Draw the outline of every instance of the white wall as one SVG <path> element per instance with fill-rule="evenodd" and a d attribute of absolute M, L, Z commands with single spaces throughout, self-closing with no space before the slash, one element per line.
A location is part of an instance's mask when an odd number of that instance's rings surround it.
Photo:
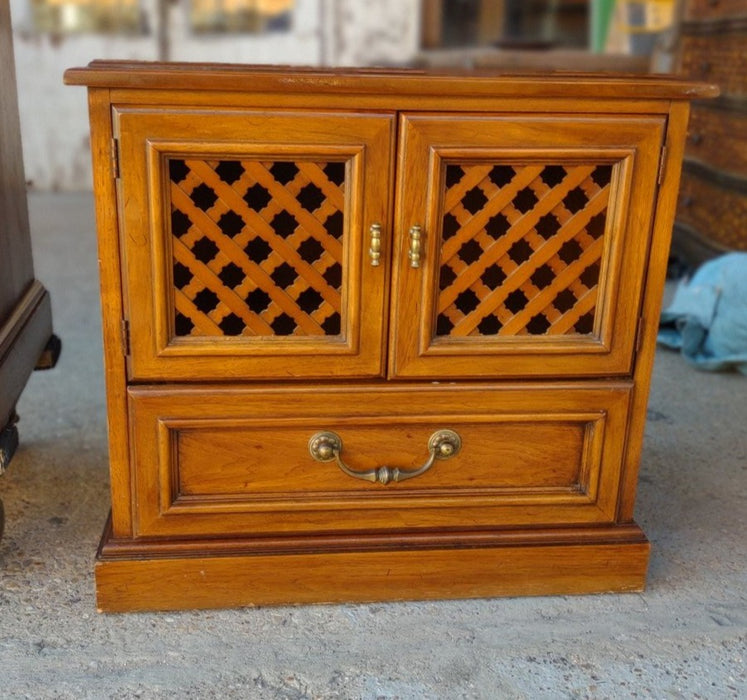
<path fill-rule="evenodd" d="M 26 177 L 39 190 L 90 190 L 91 180 L 86 94 L 83 88 L 62 86 L 62 74 L 67 67 L 84 65 L 96 58 L 159 60 L 159 49 L 156 0 L 141 0 L 150 30 L 146 36 L 122 37 L 98 35 L 80 35 L 53 37 L 37 33 L 32 24 L 28 0 L 10 0 L 13 28 Z M 220 38 L 190 35 L 186 21 L 186 2 L 179 3 L 169 10 L 170 60 L 305 65 L 359 66 L 404 63 L 413 57 L 419 46 L 420 0 L 297 0 L 290 32 Z"/>
<path fill-rule="evenodd" d="M 87 105 L 85 89 L 62 86 L 62 75 L 66 68 L 75 65 L 83 65 L 93 58 L 139 58 L 150 60 L 156 59 L 156 44 L 152 37 L 122 38 L 99 35 L 86 35 L 58 38 L 36 33 L 32 24 L 28 0 L 10 0 L 11 7 L 19 102 L 26 177 L 34 188 L 45 190 L 87 189 L 91 187 L 90 162 L 87 121 Z"/>
<path fill-rule="evenodd" d="M 328 0 L 322 2 L 323 28 L 323 62 L 328 65 L 346 66 L 389 65 L 406 63 L 412 59 L 420 46 L 421 0 Z"/>

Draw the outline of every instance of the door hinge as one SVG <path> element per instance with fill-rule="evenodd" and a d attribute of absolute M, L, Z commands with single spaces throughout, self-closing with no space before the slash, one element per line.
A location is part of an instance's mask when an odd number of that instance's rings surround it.
<path fill-rule="evenodd" d="M 664 177 L 667 158 L 668 151 L 666 146 L 663 146 L 661 150 L 657 178 L 657 184 L 660 185 L 662 184 Z"/>
<path fill-rule="evenodd" d="M 645 325 L 645 317 L 640 317 L 638 321 L 638 325 L 635 344 L 635 352 L 639 353 L 642 347 Z"/>
<path fill-rule="evenodd" d="M 112 138 L 111 143 L 111 165 L 112 175 L 113 179 L 117 179 L 120 177 L 119 156 L 119 142 L 117 138 Z"/>
<path fill-rule="evenodd" d="M 121 322 L 121 336 L 123 352 L 125 356 L 130 356 L 130 332 L 129 321 L 124 318 Z"/>

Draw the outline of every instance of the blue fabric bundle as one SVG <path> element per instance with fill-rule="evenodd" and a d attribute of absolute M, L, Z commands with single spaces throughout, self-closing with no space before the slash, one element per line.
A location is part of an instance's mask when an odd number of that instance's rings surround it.
<path fill-rule="evenodd" d="M 670 306 L 662 312 L 658 341 L 663 346 L 680 350 L 685 358 L 699 368 L 707 370 L 723 370 L 734 369 L 747 375 L 747 253 L 730 253 L 703 264 L 690 279 L 680 282 Z"/>

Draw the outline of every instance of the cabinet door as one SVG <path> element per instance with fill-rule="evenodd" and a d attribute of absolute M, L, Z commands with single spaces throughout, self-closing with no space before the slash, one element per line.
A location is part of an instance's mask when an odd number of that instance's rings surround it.
<path fill-rule="evenodd" d="M 388 115 L 272 113 L 237 110 L 143 109 L 117 106 L 114 111 L 115 132 L 119 141 L 119 194 L 125 274 L 125 300 L 130 339 L 129 371 L 131 379 L 208 379 L 378 376 L 382 375 L 387 281 L 386 265 L 372 265 L 370 235 L 372 224 L 381 225 L 381 244 L 386 252 L 394 117 Z"/>
<path fill-rule="evenodd" d="M 395 274 L 392 314 L 390 375 L 405 377 L 570 376 L 623 375 L 631 371 L 665 120 L 658 117 L 479 116 L 403 115 L 400 122 Z"/>

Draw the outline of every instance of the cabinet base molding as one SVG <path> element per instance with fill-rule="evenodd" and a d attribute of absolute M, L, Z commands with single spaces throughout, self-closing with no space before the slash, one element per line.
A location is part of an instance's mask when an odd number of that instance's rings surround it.
<path fill-rule="evenodd" d="M 97 606 L 100 612 L 117 612 L 221 608 L 244 606 L 477 598 L 481 597 L 635 592 L 644 588 L 650 545 L 635 523 L 616 527 L 442 533 L 284 538 L 208 541 L 199 548 L 196 542 L 142 542 L 114 540 L 107 525 L 96 565 Z"/>

